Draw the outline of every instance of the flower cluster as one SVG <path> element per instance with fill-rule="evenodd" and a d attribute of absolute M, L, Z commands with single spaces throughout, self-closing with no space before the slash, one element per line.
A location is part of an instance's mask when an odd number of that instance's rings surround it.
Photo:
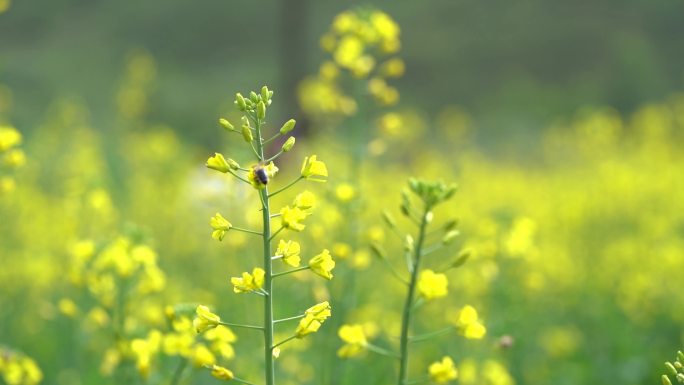
<path fill-rule="evenodd" d="M 375 244 L 372 248 L 376 255 L 397 279 L 408 287 L 406 300 L 402 318 L 399 353 L 395 354 L 370 343 L 361 325 L 344 325 L 337 331 L 345 344 L 338 350 L 338 356 L 344 358 L 355 357 L 367 350 L 400 358 L 399 384 L 411 383 L 408 371 L 409 363 L 409 344 L 439 336 L 454 331 L 454 326 L 420 335 L 410 335 L 413 315 L 424 303 L 448 296 L 448 278 L 445 273 L 464 264 L 468 257 L 469 253 L 462 251 L 452 260 L 435 269 L 422 269 L 426 257 L 442 248 L 451 246 L 460 233 L 454 229 L 456 221 L 450 220 L 434 231 L 428 232 L 429 227 L 434 221 L 434 208 L 452 197 L 456 189 L 455 185 L 448 185 L 442 182 L 430 182 L 414 179 L 409 179 L 409 188 L 402 192 L 401 213 L 419 229 L 415 236 L 401 233 L 397 220 L 388 212 L 383 212 L 383 219 L 387 226 L 403 240 L 403 247 L 408 275 L 408 279 L 396 269 L 381 245 Z M 456 327 L 467 339 L 479 339 L 483 337 L 486 330 L 473 307 L 467 305 L 458 313 Z M 445 357 L 440 361 L 431 364 L 428 369 L 429 378 L 436 383 L 446 383 L 457 378 L 458 372 L 451 358 Z M 428 245 L 429 239 L 434 239 L 434 234 L 441 234 L 435 243 Z M 416 197 L 420 204 L 415 203 Z"/>
<path fill-rule="evenodd" d="M 13 191 L 15 187 L 15 183 L 9 174 L 10 170 L 17 168 L 25 164 L 26 160 L 26 156 L 22 150 L 18 148 L 22 141 L 21 133 L 13 127 L 0 124 L 0 194 Z"/>
<path fill-rule="evenodd" d="M 226 130 L 240 135 L 256 157 L 255 162 L 247 167 L 243 167 L 235 160 L 217 152 L 207 160 L 206 165 L 210 169 L 233 176 L 239 181 L 250 185 L 258 195 L 261 203 L 262 229 L 253 230 L 233 225 L 220 212 L 210 219 L 211 237 L 222 242 L 228 232 L 236 231 L 260 236 L 263 247 L 263 261 L 261 265 L 230 279 L 234 293 L 256 294 L 264 298 L 266 311 L 262 325 L 244 325 L 223 322 L 221 318 L 203 305 L 198 306 L 193 324 L 196 332 L 207 334 L 214 332 L 224 325 L 261 330 L 264 334 L 265 380 L 267 385 L 274 384 L 274 359 L 280 356 L 279 346 L 295 338 L 300 339 L 317 331 L 331 314 L 330 304 L 326 301 L 316 304 L 299 315 L 279 320 L 273 317 L 275 303 L 273 282 L 276 278 L 304 270 L 308 270 L 328 280 L 332 279 L 335 262 L 327 248 L 310 258 L 307 265 L 301 266 L 302 248 L 299 242 L 290 239 L 276 238 L 282 231 L 298 233 L 306 228 L 304 221 L 311 215 L 316 204 L 316 197 L 311 191 L 304 191 L 298 194 L 291 203 L 272 213 L 270 198 L 285 191 L 300 181 L 327 182 L 328 170 L 326 164 L 313 155 L 304 158 L 299 174 L 294 180 L 269 192 L 272 185 L 277 185 L 279 168 L 276 164 L 280 156 L 291 151 L 296 143 L 295 137 L 289 135 L 280 146 L 280 150 L 272 156 L 266 156 L 267 144 L 289 134 L 294 128 L 296 123 L 292 118 L 284 123 L 279 130 L 269 137 L 265 136 L 265 125 L 268 106 L 272 103 L 273 92 L 264 86 L 259 93 L 251 92 L 247 98 L 237 93 L 235 100 L 236 108 L 243 113 L 239 130 L 224 117 L 218 123 Z M 300 319 L 292 336 L 276 343 L 274 339 L 274 328 L 277 322 Z M 227 368 L 208 362 L 204 366 L 211 370 L 211 374 L 218 379 L 245 382 L 237 377 Z M 291 269 L 275 272 L 273 262 L 279 259 Z M 277 230 L 271 231 L 278 221 L 280 226 Z M 272 252 L 272 243 L 277 241 L 277 247 Z"/>
<path fill-rule="evenodd" d="M 21 353 L 2 346 L 0 346 L 0 376 L 6 384 L 13 385 L 37 385 L 43 380 L 43 374 L 41 370 L 33 359 Z"/>
<path fill-rule="evenodd" d="M 401 47 L 399 26 L 390 16 L 379 10 L 371 8 L 357 8 L 339 13 L 333 21 L 328 32 L 323 35 L 320 41 L 321 46 L 330 56 L 329 60 L 322 63 L 316 76 L 305 79 L 300 86 L 300 101 L 305 112 L 312 114 L 328 114 L 348 116 L 353 115 L 357 109 L 357 103 L 353 98 L 346 95 L 342 88 L 342 75 L 346 73 L 356 80 L 363 79 L 367 93 L 380 104 L 386 106 L 396 104 L 399 98 L 399 91 L 387 83 L 387 79 L 400 77 L 404 74 L 405 66 L 404 61 L 396 56 Z"/>
<path fill-rule="evenodd" d="M 684 383 L 684 353 L 681 351 L 677 351 L 677 356 L 674 362 L 665 362 L 666 374 L 661 375 L 662 385 L 673 385 L 670 376 L 676 379 L 677 383 Z"/>

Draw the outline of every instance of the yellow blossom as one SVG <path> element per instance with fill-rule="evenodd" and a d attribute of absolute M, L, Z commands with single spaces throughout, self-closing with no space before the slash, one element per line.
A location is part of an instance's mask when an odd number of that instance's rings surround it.
<path fill-rule="evenodd" d="M 295 231 L 302 231 L 306 226 L 301 222 L 306 218 L 308 214 L 303 210 L 297 207 L 293 207 L 285 206 L 280 210 L 281 218 L 281 223 L 282 227 Z"/>
<path fill-rule="evenodd" d="M 58 307 L 61 313 L 66 316 L 69 317 L 74 317 L 78 314 L 79 310 L 77 306 L 72 300 L 67 298 L 62 298 L 58 303 Z"/>
<path fill-rule="evenodd" d="M 316 155 L 311 155 L 310 157 L 306 157 L 303 163 L 301 171 L 301 175 L 308 180 L 320 182 L 324 182 L 327 180 L 328 174 L 327 168 L 324 162 L 318 161 Z"/>
<path fill-rule="evenodd" d="M 316 203 L 316 198 L 314 194 L 307 190 L 300 193 L 294 198 L 293 206 L 302 210 L 310 209 L 314 207 Z"/>
<path fill-rule="evenodd" d="M 228 381 L 233 380 L 234 376 L 233 372 L 224 367 L 216 365 L 211 366 L 211 375 L 216 378 L 221 380 Z"/>
<path fill-rule="evenodd" d="M 232 227 L 232 224 L 223 217 L 220 213 L 216 213 L 215 216 L 210 219 L 210 224 L 213 230 L 212 234 L 212 238 L 217 240 L 222 241 L 224 237 L 226 232 Z"/>
<path fill-rule="evenodd" d="M 440 384 L 444 384 L 458 377 L 458 373 L 453 361 L 450 357 L 444 356 L 441 361 L 434 362 L 429 366 L 428 371 L 431 380 L 436 383 Z"/>
<path fill-rule="evenodd" d="M 329 280 L 333 278 L 332 271 L 335 266 L 335 262 L 327 249 L 324 249 L 321 253 L 313 257 L 309 261 L 309 266 L 313 272 Z"/>
<path fill-rule="evenodd" d="M 192 362 L 195 367 L 201 367 L 207 365 L 211 365 L 215 364 L 216 360 L 214 355 L 204 344 L 199 344 L 194 347 L 192 355 Z"/>
<path fill-rule="evenodd" d="M 0 126 L 0 151 L 4 151 L 13 147 L 21 143 L 22 138 L 20 133 L 15 128 L 7 126 Z"/>
<path fill-rule="evenodd" d="M 4 163 L 10 167 L 19 167 L 25 164 L 26 160 L 26 157 L 23 151 L 19 149 L 13 149 L 8 152 L 5 156 Z"/>
<path fill-rule="evenodd" d="M 368 344 L 364 330 L 363 325 L 355 324 L 357 325 L 343 325 L 338 331 L 338 336 L 346 343 L 337 351 L 337 355 L 342 358 L 349 358 L 357 356 L 363 352 Z"/>
<path fill-rule="evenodd" d="M 276 252 L 276 256 L 280 256 L 285 264 L 295 267 L 299 267 L 301 259 L 300 256 L 300 244 L 295 241 L 288 241 L 280 240 Z"/>
<path fill-rule="evenodd" d="M 213 169 L 222 173 L 227 173 L 231 168 L 230 166 L 222 154 L 216 152 L 215 155 L 207 159 L 206 165 L 208 168 Z"/>
<path fill-rule="evenodd" d="M 447 287 L 449 283 L 445 274 L 437 273 L 431 270 L 427 269 L 420 272 L 417 284 L 417 288 L 420 294 L 427 300 L 443 297 L 448 294 Z"/>
<path fill-rule="evenodd" d="M 296 338 L 302 338 L 307 335 L 316 332 L 322 324 L 331 314 L 331 308 L 328 302 L 326 301 L 315 305 L 305 311 L 305 316 L 301 320 L 295 332 Z"/>
<path fill-rule="evenodd" d="M 465 305 L 458 313 L 457 319 L 455 321 L 455 325 L 460 332 L 468 339 L 482 339 L 486 333 L 486 328 L 479 319 L 478 314 L 476 309 L 470 305 Z"/>
<path fill-rule="evenodd" d="M 247 272 L 243 272 L 241 277 L 232 277 L 231 282 L 234 286 L 234 293 L 242 293 L 254 291 L 262 288 L 264 283 L 265 271 L 260 268 L 254 268 L 251 275 Z"/>
<path fill-rule="evenodd" d="M 351 184 L 343 183 L 338 185 L 335 189 L 335 194 L 336 198 L 342 202 L 348 202 L 355 198 L 356 194 L 355 188 Z"/>
<path fill-rule="evenodd" d="M 193 326 L 197 333 L 201 333 L 210 329 L 217 327 L 220 323 L 220 317 L 209 310 L 209 308 L 203 305 L 199 305 L 196 309 L 196 317 L 193 321 Z"/>

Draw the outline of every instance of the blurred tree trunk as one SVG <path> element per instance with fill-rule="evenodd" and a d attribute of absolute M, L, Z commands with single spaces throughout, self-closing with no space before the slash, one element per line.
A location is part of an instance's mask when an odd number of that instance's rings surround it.
<path fill-rule="evenodd" d="M 309 19 L 310 13 L 309 0 L 281 0 L 281 15 L 279 32 L 280 64 L 280 85 L 276 91 L 284 98 L 277 98 L 282 107 L 285 119 L 293 118 L 297 120 L 298 135 L 306 135 L 309 127 L 308 121 L 299 106 L 297 95 L 297 85 L 307 74 L 308 69 L 309 53 L 307 42 L 307 37 L 309 30 Z"/>

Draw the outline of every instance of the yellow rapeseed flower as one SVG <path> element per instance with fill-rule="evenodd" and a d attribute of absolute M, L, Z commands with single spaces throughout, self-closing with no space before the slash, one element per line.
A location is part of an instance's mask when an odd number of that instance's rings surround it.
<path fill-rule="evenodd" d="M 4 151 L 9 149 L 21 143 L 22 137 L 20 133 L 14 127 L 6 126 L 0 126 L 0 151 Z"/>
<path fill-rule="evenodd" d="M 465 305 L 458 313 L 457 319 L 455 321 L 456 328 L 468 339 L 482 339 L 486 333 L 486 328 L 480 320 L 476 309 L 470 305 Z"/>
<path fill-rule="evenodd" d="M 297 207 L 293 207 L 285 206 L 280 210 L 281 218 L 281 223 L 282 227 L 295 231 L 302 231 L 306 226 L 301 222 L 306 218 L 308 214 L 303 210 Z"/>
<path fill-rule="evenodd" d="M 206 167 L 213 169 L 222 173 L 227 173 L 231 168 L 230 166 L 222 154 L 216 152 L 215 155 L 209 158 L 206 163 Z"/>
<path fill-rule="evenodd" d="M 211 375 L 216 378 L 221 380 L 228 381 L 233 380 L 234 376 L 233 372 L 226 368 L 221 366 L 215 365 L 214 364 L 211 368 Z"/>
<path fill-rule="evenodd" d="M 417 286 L 419 293 L 427 300 L 443 297 L 448 294 L 447 288 L 448 284 L 448 280 L 445 274 L 437 273 L 431 270 L 428 269 L 421 271 L 418 279 Z"/>
<path fill-rule="evenodd" d="M 234 286 L 234 293 L 244 293 L 254 291 L 262 288 L 264 283 L 265 271 L 260 268 L 254 268 L 251 275 L 247 272 L 243 272 L 241 277 L 232 277 L 231 282 Z"/>
<path fill-rule="evenodd" d="M 295 241 L 288 241 L 280 240 L 276 252 L 276 256 L 280 256 L 285 264 L 295 267 L 299 267 L 301 259 L 300 256 L 300 244 Z"/>
<path fill-rule="evenodd" d="M 217 327 L 220 323 L 220 317 L 210 311 L 208 307 L 203 305 L 199 305 L 196 309 L 196 317 L 193 321 L 193 326 L 197 333 L 201 333 L 210 329 Z"/>
<path fill-rule="evenodd" d="M 318 161 L 316 155 L 311 155 L 310 157 L 306 157 L 303 163 L 301 171 L 301 175 L 308 180 L 320 182 L 324 182 L 327 180 L 328 174 L 327 168 L 324 162 Z"/>
<path fill-rule="evenodd" d="M 338 331 L 338 336 L 346 343 L 337 351 L 337 355 L 342 358 L 349 358 L 357 356 L 363 352 L 368 344 L 366 336 L 364 332 L 363 325 L 355 324 L 357 325 L 342 325 Z"/>
<path fill-rule="evenodd" d="M 302 210 L 310 209 L 314 207 L 316 203 L 316 198 L 314 194 L 307 190 L 297 195 L 294 200 L 293 206 Z"/>
<path fill-rule="evenodd" d="M 327 249 L 324 249 L 321 253 L 313 257 L 309 261 L 309 266 L 313 272 L 329 280 L 333 279 L 332 271 L 335 266 L 335 262 Z"/>
<path fill-rule="evenodd" d="M 251 168 L 248 174 L 248 179 L 252 186 L 257 189 L 262 189 L 266 186 L 260 178 L 256 175 L 257 169 L 263 169 L 267 177 L 267 182 L 276 175 L 279 170 L 277 166 L 272 162 L 264 166 L 255 166 Z"/>
<path fill-rule="evenodd" d="M 296 329 L 295 334 L 297 338 L 302 338 L 307 335 L 316 332 L 329 316 L 331 316 L 331 308 L 328 302 L 326 301 L 315 305 L 305 311 L 305 316 L 300 321 Z"/>
<path fill-rule="evenodd" d="M 450 357 L 446 356 L 440 361 L 434 362 L 429 366 L 428 371 L 431 380 L 436 383 L 440 384 L 444 384 L 458 377 L 458 373 L 453 361 Z"/>
<path fill-rule="evenodd" d="M 192 362 L 195 367 L 201 367 L 215 364 L 216 360 L 214 355 L 204 344 L 199 344 L 194 347 L 192 355 Z"/>
<path fill-rule="evenodd" d="M 222 241 L 224 237 L 226 232 L 232 227 L 232 224 L 227 220 L 219 213 L 216 213 L 210 220 L 210 225 L 213 230 L 212 234 L 212 238 L 217 240 Z"/>

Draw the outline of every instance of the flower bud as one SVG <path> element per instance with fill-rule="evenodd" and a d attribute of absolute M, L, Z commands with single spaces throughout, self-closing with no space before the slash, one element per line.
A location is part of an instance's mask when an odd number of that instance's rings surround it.
<path fill-rule="evenodd" d="M 677 353 L 677 357 L 678 361 L 684 363 L 684 353 L 682 351 L 678 351 Z"/>
<path fill-rule="evenodd" d="M 684 383 L 684 374 L 680 373 L 679 372 L 676 376 L 677 381 L 681 383 Z"/>
<path fill-rule="evenodd" d="M 672 385 L 672 383 L 668 377 L 669 376 L 663 375 L 662 374 L 661 380 L 663 385 Z"/>
<path fill-rule="evenodd" d="M 383 219 L 387 225 L 391 228 L 397 228 L 396 222 L 395 220 L 388 211 L 386 211 L 386 210 L 382 212 L 382 215 Z"/>
<path fill-rule="evenodd" d="M 246 142 L 251 143 L 253 140 L 252 132 L 250 127 L 246 125 L 243 125 L 242 128 L 242 133 L 243 137 Z"/>
<path fill-rule="evenodd" d="M 266 107 L 264 102 L 263 101 L 259 101 L 257 104 L 257 117 L 260 121 L 261 120 L 265 119 L 266 113 Z"/>
<path fill-rule="evenodd" d="M 220 118 L 219 120 L 219 124 L 225 128 L 223 129 L 229 130 L 227 131 L 232 131 L 234 130 L 234 126 L 226 119 L 224 118 Z"/>
<path fill-rule="evenodd" d="M 249 96 L 250 101 L 256 104 L 259 100 L 259 98 L 257 94 L 253 91 L 250 92 L 250 98 Z"/>
<path fill-rule="evenodd" d="M 293 147 L 295 143 L 295 137 L 291 136 L 290 136 L 283 145 L 282 147 L 282 151 L 285 152 L 286 152 L 290 151 Z"/>
<path fill-rule="evenodd" d="M 404 246 L 404 250 L 408 252 L 412 252 L 414 248 L 414 241 L 413 237 L 410 236 L 412 235 L 406 235 L 405 240 Z"/>
<path fill-rule="evenodd" d="M 429 224 L 430 223 L 431 223 L 434 217 L 434 215 L 432 211 L 428 211 L 425 216 L 425 222 Z"/>
<path fill-rule="evenodd" d="M 684 366 L 681 362 L 677 361 L 676 360 L 673 364 L 674 366 L 677 370 L 681 370 Z"/>
<path fill-rule="evenodd" d="M 470 257 L 471 253 L 470 250 L 465 250 L 461 251 L 454 261 L 450 263 L 449 268 L 457 268 L 465 264 Z"/>
<path fill-rule="evenodd" d="M 214 156 L 209 158 L 206 163 L 206 167 L 210 168 L 223 173 L 227 173 L 230 167 L 232 168 L 229 164 L 225 159 L 223 155 L 216 152 Z"/>
<path fill-rule="evenodd" d="M 234 160 L 230 158 L 229 157 L 226 161 L 230 168 L 235 171 L 239 170 L 240 167 L 238 163 Z"/>
<path fill-rule="evenodd" d="M 454 239 L 461 234 L 460 233 L 458 230 L 451 230 L 444 235 L 442 239 L 442 243 L 445 245 L 450 243 Z"/>
<path fill-rule="evenodd" d="M 280 134 L 284 135 L 293 130 L 296 123 L 297 122 L 293 119 L 291 119 L 286 122 L 283 125 L 280 130 Z"/>
<path fill-rule="evenodd" d="M 239 93 L 237 93 L 235 103 L 240 111 L 245 111 L 247 107 L 246 104 L 244 97 Z"/>
<path fill-rule="evenodd" d="M 262 88 L 260 94 L 263 102 L 264 101 L 266 103 L 268 102 L 271 96 L 270 91 L 269 93 L 268 87 L 264 85 Z"/>
<path fill-rule="evenodd" d="M 374 254 L 381 259 L 385 259 L 386 257 L 386 253 L 384 249 L 378 244 L 374 243 L 369 246 Z"/>
<path fill-rule="evenodd" d="M 674 376 L 677 375 L 678 371 L 677 370 L 672 363 L 666 361 L 665 366 L 668 373 Z"/>

